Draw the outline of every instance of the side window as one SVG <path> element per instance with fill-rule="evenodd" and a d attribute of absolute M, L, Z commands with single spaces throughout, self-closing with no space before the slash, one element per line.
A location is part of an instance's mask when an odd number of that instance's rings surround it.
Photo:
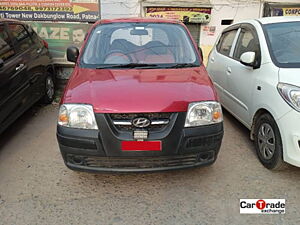
<path fill-rule="evenodd" d="M 237 32 L 237 30 L 233 30 L 228 32 L 227 32 L 223 34 L 222 35 L 219 42 L 217 46 L 217 50 L 220 51 L 218 52 L 226 56 L 229 56 L 233 43 L 234 40 Z"/>
<path fill-rule="evenodd" d="M 241 55 L 246 52 L 255 52 L 257 55 L 259 51 L 259 49 L 256 38 L 255 37 L 253 33 L 249 30 L 247 30 L 243 29 L 240 34 L 235 51 L 234 55 L 234 59 L 240 60 Z"/>
<path fill-rule="evenodd" d="M 9 29 L 12 35 L 14 44 L 16 45 L 18 51 L 21 52 L 22 52 L 28 49 L 32 46 L 32 41 L 29 34 L 26 30 L 23 25 L 17 24 L 9 24 Z"/>
<path fill-rule="evenodd" d="M 0 60 L 1 58 L 4 62 L 5 61 L 11 57 L 15 54 L 13 47 L 9 39 L 9 37 L 7 31 L 5 29 L 4 25 L 0 25 Z"/>

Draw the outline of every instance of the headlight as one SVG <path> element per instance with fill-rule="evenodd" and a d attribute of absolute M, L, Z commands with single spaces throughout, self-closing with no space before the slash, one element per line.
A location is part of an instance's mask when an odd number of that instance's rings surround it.
<path fill-rule="evenodd" d="M 293 108 L 299 112 L 300 112 L 300 87 L 295 86 L 287 84 L 281 83 L 280 82 L 277 86 L 278 90 L 280 94 L 287 103 Z"/>
<path fill-rule="evenodd" d="M 197 102 L 189 104 L 189 106 L 185 124 L 185 127 L 190 127 L 206 125 L 212 124 L 219 123 L 223 121 L 222 109 L 220 103 L 211 101 L 209 102 Z"/>
<path fill-rule="evenodd" d="M 58 123 L 59 125 L 73 128 L 88 129 L 98 129 L 93 110 L 93 108 L 91 105 L 79 104 L 64 104 L 60 106 L 59 112 Z"/>

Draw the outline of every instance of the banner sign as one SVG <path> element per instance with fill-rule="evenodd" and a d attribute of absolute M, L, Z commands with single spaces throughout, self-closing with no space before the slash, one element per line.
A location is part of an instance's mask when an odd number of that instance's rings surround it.
<path fill-rule="evenodd" d="M 0 18 L 16 19 L 20 20 L 35 21 L 66 21 L 89 22 L 94 22 L 99 19 L 99 7 L 98 0 L 0 0 Z"/>
<path fill-rule="evenodd" d="M 281 9 L 283 10 L 283 15 L 286 16 L 300 16 L 300 8 L 285 8 Z"/>
<path fill-rule="evenodd" d="M 66 49 L 71 45 L 79 48 L 83 45 L 85 35 L 92 24 L 72 23 L 57 23 L 35 22 L 29 22 L 29 23 L 41 38 L 45 40 L 49 45 L 49 50 L 53 58 L 55 63 L 60 64 L 67 64 L 66 55 Z"/>
<path fill-rule="evenodd" d="M 211 8 L 188 8 L 162 7 L 150 7 L 146 9 L 146 16 L 149 17 L 162 18 L 180 20 L 185 23 L 206 23 L 210 22 L 211 16 Z"/>

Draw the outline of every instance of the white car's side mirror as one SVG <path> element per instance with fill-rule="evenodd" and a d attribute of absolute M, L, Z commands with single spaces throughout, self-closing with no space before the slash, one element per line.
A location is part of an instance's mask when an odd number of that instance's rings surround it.
<path fill-rule="evenodd" d="M 256 56 L 255 52 L 246 52 L 242 54 L 240 58 L 240 62 L 245 65 L 248 66 L 249 66 L 253 67 L 255 62 L 255 58 Z"/>

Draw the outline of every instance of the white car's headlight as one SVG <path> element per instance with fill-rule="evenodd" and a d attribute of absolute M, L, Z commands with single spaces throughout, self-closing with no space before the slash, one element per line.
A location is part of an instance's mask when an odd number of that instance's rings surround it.
<path fill-rule="evenodd" d="M 287 103 L 293 108 L 299 112 L 300 112 L 300 87 L 295 86 L 287 84 L 281 83 L 280 82 L 277 86 L 278 90 L 280 94 Z"/>
<path fill-rule="evenodd" d="M 220 103 L 212 101 L 207 101 L 209 102 L 200 102 L 190 103 L 189 106 L 186 119 L 185 126 L 186 127 L 192 127 L 206 125 L 212 124 L 219 123 L 223 121 L 223 117 L 222 110 Z"/>
<path fill-rule="evenodd" d="M 59 112 L 58 123 L 59 125 L 73 128 L 88 129 L 98 129 L 97 122 L 96 124 L 95 116 L 93 111 L 93 107 L 91 105 L 81 104 L 64 104 L 60 106 Z"/>

